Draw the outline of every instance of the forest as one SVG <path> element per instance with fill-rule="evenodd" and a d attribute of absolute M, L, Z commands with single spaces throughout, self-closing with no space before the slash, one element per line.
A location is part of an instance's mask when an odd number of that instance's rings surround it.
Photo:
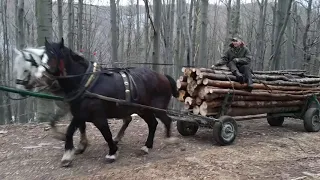
<path fill-rule="evenodd" d="M 256 71 L 295 69 L 305 70 L 311 75 L 319 75 L 320 57 L 320 0 L 77 0 L 1 0 L 0 47 L 0 85 L 14 87 L 15 79 L 13 70 L 14 48 L 21 49 L 28 47 L 34 47 L 43 46 L 46 38 L 50 41 L 58 42 L 64 37 L 66 46 L 81 54 L 86 58 L 97 62 L 106 67 L 149 67 L 159 72 L 166 73 L 177 79 L 181 74 L 181 68 L 187 66 L 208 68 L 220 59 L 223 52 L 227 49 L 232 37 L 240 37 L 251 51 L 253 58 L 251 66 Z M 55 106 L 53 101 L 30 97 L 21 99 L 21 96 L 12 93 L 0 92 L 0 124 L 40 122 L 47 121 L 47 113 L 53 113 Z"/>

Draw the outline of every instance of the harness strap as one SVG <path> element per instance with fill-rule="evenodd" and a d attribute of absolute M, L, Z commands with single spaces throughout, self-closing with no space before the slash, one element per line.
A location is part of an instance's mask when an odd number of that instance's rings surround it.
<path fill-rule="evenodd" d="M 122 78 L 123 78 L 125 89 L 125 93 L 126 101 L 128 101 L 128 103 L 131 99 L 130 88 L 128 76 L 122 71 L 119 72 Z"/>

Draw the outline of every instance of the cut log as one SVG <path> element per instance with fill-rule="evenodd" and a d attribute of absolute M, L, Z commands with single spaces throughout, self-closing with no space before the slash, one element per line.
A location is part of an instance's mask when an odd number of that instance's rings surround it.
<path fill-rule="evenodd" d="M 195 80 L 191 77 L 188 77 L 187 79 L 187 83 L 190 83 Z"/>
<path fill-rule="evenodd" d="M 188 104 L 184 104 L 184 109 L 187 110 L 191 108 L 192 107 Z"/>
<path fill-rule="evenodd" d="M 188 96 L 187 92 L 184 90 L 179 90 L 179 95 L 178 99 L 180 102 L 184 102 L 186 97 Z"/>
<path fill-rule="evenodd" d="M 179 79 L 181 82 L 187 82 L 187 77 L 189 76 L 180 76 Z"/>
<path fill-rule="evenodd" d="M 203 101 L 200 97 L 196 97 L 196 105 L 200 106 L 201 105 Z"/>
<path fill-rule="evenodd" d="M 188 83 L 187 88 L 187 90 L 188 94 L 192 95 L 197 86 L 196 80 L 195 82 L 194 80 L 190 83 Z"/>
<path fill-rule="evenodd" d="M 203 80 L 204 79 L 198 79 L 197 81 L 197 85 L 198 85 L 202 84 Z"/>
<path fill-rule="evenodd" d="M 240 89 L 244 89 L 248 86 L 247 85 L 246 83 L 242 84 L 232 81 L 226 81 L 212 80 L 207 78 L 203 80 L 203 85 L 214 86 L 222 88 L 231 88 Z M 264 89 L 269 90 L 267 89 L 276 90 L 281 90 L 285 91 L 296 90 L 309 90 L 320 91 L 320 88 L 310 88 L 294 86 L 278 86 L 268 85 L 253 83 L 254 90 L 255 89 Z"/>
<path fill-rule="evenodd" d="M 271 97 L 271 98 L 267 96 L 248 96 L 234 95 L 232 98 L 233 101 L 281 101 L 290 100 L 289 98 L 283 97 Z M 207 101 L 211 101 L 219 98 L 224 98 L 225 95 L 224 94 L 213 94 L 214 96 L 212 97 L 218 97 L 216 98 L 211 99 L 211 94 L 210 94 L 205 97 L 206 102 Z M 218 96 L 220 95 L 220 97 Z"/>
<path fill-rule="evenodd" d="M 198 115 L 200 112 L 200 107 L 198 106 L 194 106 L 193 109 L 193 114 Z"/>
<path fill-rule="evenodd" d="M 186 82 L 182 82 L 184 81 L 177 80 L 176 85 L 179 91 L 180 90 L 186 90 L 187 86 L 188 83 Z"/>
<path fill-rule="evenodd" d="M 210 86 L 206 86 L 205 88 L 205 92 L 208 94 L 209 93 L 225 94 L 229 93 L 237 95 L 257 96 L 277 97 L 284 97 L 294 99 L 305 99 L 305 98 L 310 96 L 314 94 L 310 93 L 312 94 L 299 95 L 283 94 L 273 94 L 265 92 L 258 93 L 252 92 L 248 92 L 239 90 L 223 89 L 218 89 L 215 87 Z M 318 95 L 320 93 L 313 93 Z"/>
<path fill-rule="evenodd" d="M 185 104 L 190 104 L 188 105 L 192 106 L 196 105 L 196 100 L 190 97 L 186 97 L 185 102 Z"/>

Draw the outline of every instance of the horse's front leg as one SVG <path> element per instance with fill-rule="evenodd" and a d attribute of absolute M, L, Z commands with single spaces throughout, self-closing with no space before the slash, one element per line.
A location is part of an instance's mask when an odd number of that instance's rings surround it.
<path fill-rule="evenodd" d="M 77 128 L 78 127 L 81 120 L 74 117 L 73 118 L 71 122 L 68 127 L 66 134 L 65 149 L 64 155 L 63 156 L 61 160 L 61 163 L 63 167 L 65 167 L 70 166 L 72 161 L 74 157 L 75 152 L 73 142 L 73 136 Z"/>
<path fill-rule="evenodd" d="M 107 163 L 112 163 L 116 160 L 117 156 L 118 147 L 117 146 L 114 142 L 112 138 L 112 134 L 110 130 L 108 122 L 106 116 L 104 117 L 97 117 L 92 121 L 94 124 L 99 130 L 108 144 L 109 148 L 109 152 L 108 155 L 105 156 Z"/>
<path fill-rule="evenodd" d="M 118 144 L 118 142 L 120 142 L 123 137 L 126 130 L 128 126 L 132 120 L 132 118 L 133 117 L 129 116 L 127 117 L 126 117 L 122 119 L 123 121 L 123 123 L 118 133 L 114 139 L 114 143 Z"/>

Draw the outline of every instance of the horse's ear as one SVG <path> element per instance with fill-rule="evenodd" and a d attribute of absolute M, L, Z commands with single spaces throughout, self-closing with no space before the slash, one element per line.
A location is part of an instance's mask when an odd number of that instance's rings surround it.
<path fill-rule="evenodd" d="M 63 48 L 64 46 L 64 40 L 62 36 L 60 43 L 60 48 Z"/>

